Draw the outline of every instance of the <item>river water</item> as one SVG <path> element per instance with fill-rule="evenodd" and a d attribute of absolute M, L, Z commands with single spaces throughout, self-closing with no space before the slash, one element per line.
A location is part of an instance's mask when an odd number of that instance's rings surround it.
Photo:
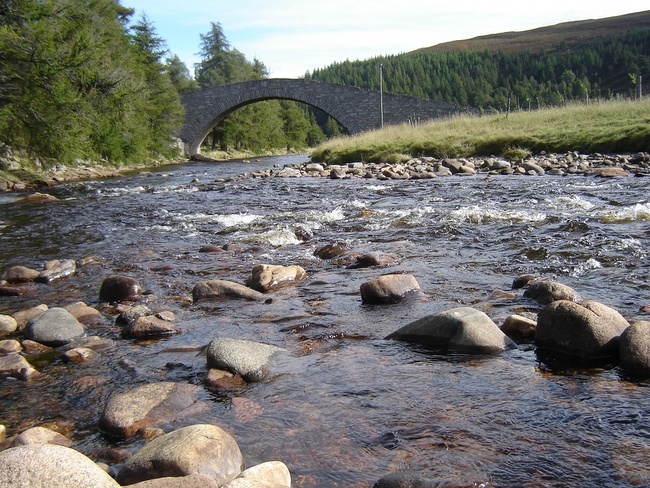
<path fill-rule="evenodd" d="M 441 355 L 407 343 L 383 340 L 386 335 L 413 320 L 451 307 L 472 306 L 483 310 L 499 325 L 511 312 L 534 315 L 539 309 L 516 289 L 513 297 L 492 294 L 499 290 L 510 291 L 514 278 L 529 273 L 568 284 L 584 296 L 615 308 L 629 320 L 648 318 L 639 308 L 650 301 L 650 205 L 647 178 L 493 176 L 450 177 L 416 181 L 342 180 L 311 178 L 227 179 L 247 171 L 307 160 L 302 155 L 247 162 L 193 163 L 115 179 L 63 184 L 47 190 L 61 200 L 41 205 L 15 202 L 22 194 L 0 194 L 0 271 L 13 264 L 40 269 L 47 260 L 96 256 L 98 263 L 81 268 L 76 276 L 37 287 L 39 292 L 17 297 L 0 297 L 0 314 L 42 303 L 60 307 L 80 300 L 96 307 L 102 278 L 115 273 L 130 275 L 141 283 L 151 309 L 174 311 L 181 333 L 164 339 L 144 341 L 121 339 L 110 315 L 105 326 L 90 327 L 88 333 L 115 339 L 116 344 L 88 364 L 71 365 L 42 357 L 35 365 L 46 377 L 31 383 L 7 379 L 0 382 L 0 420 L 12 434 L 34 425 L 53 425 L 69 434 L 75 448 L 97 460 L 116 463 L 108 453 L 136 450 L 143 440 L 114 441 L 97 430 L 98 418 L 110 393 L 153 381 L 177 381 L 203 385 L 206 358 L 195 351 L 168 352 L 181 346 L 202 346 L 214 337 L 234 337 L 270 343 L 288 349 L 297 359 L 295 368 L 269 381 L 221 391 L 205 388 L 203 399 L 211 405 L 208 413 L 184 423 L 214 422 L 236 437 L 248 467 L 267 460 L 282 460 L 291 469 L 294 487 L 366 487 L 385 474 L 409 469 L 431 478 L 506 486 L 637 486 L 650 484 L 650 383 L 626 378 L 618 368 L 552 368 L 538 361 L 531 343 L 497 356 Z M 304 283 L 275 292 L 271 303 L 228 301 L 187 304 L 193 285 L 204 279 L 218 278 L 245 283 L 255 264 L 301 265 L 310 275 Z M 413 273 L 425 295 L 391 306 L 363 305 L 359 295 L 360 284 L 389 271 Z M 316 257 L 313 251 L 333 242 L 346 242 L 348 250 L 395 255 L 396 263 L 388 268 L 351 269 Z M 225 253 L 200 253 L 201 246 L 229 244 Z"/>

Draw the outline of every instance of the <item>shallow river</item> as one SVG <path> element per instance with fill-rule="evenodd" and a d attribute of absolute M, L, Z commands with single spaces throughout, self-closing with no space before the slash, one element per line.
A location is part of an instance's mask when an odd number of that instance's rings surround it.
<path fill-rule="evenodd" d="M 80 300 L 96 307 L 102 278 L 115 273 L 130 275 L 141 283 L 152 309 L 174 311 L 181 334 L 153 341 L 121 340 L 113 317 L 88 332 L 117 340 L 115 346 L 83 366 L 44 360 L 34 365 L 47 376 L 31 384 L 9 379 L 0 382 L 0 420 L 12 434 L 34 425 L 55 424 L 73 439 L 73 447 L 98 460 L 115 463 L 107 453 L 138 448 L 142 439 L 115 442 L 98 431 L 97 420 L 111 392 L 154 381 L 179 381 L 202 385 L 206 370 L 205 357 L 193 352 L 162 352 L 178 346 L 202 346 L 214 337 L 236 337 L 275 344 L 291 351 L 298 359 L 296 368 L 270 381 L 224 391 L 203 390 L 211 411 L 184 423 L 214 422 L 236 437 L 248 467 L 266 460 L 283 460 L 291 470 L 295 487 L 367 487 L 386 473 L 402 470 L 417 471 L 428 477 L 502 486 L 637 486 L 650 484 L 650 384 L 626 378 L 617 368 L 553 369 L 538 361 L 532 344 L 497 356 L 440 355 L 406 343 L 383 340 L 386 335 L 413 320 L 438 311 L 465 305 L 482 309 L 499 325 L 511 312 L 535 314 L 539 308 L 515 290 L 515 298 L 493 297 L 493 291 L 510 290 L 514 277 L 531 273 L 569 285 L 583 296 L 613 306 L 629 320 L 646 318 L 638 309 L 650 301 L 650 202 L 646 178 L 475 176 L 406 181 L 303 179 L 240 179 L 213 183 L 217 179 L 273 165 L 305 161 L 304 155 L 241 163 L 192 163 L 117 179 L 65 184 L 47 190 L 61 201 L 39 205 L 15 202 L 22 194 L 0 194 L 0 272 L 14 264 L 40 269 L 47 260 L 98 256 L 100 263 L 81 268 L 76 276 L 40 286 L 37 294 L 0 298 L 0 314 L 41 303 L 60 307 Z M 273 293 L 273 303 L 226 301 L 186 304 L 193 286 L 203 279 L 218 278 L 244 283 L 258 263 L 299 264 L 310 274 L 305 283 Z M 414 274 L 425 296 L 390 306 L 363 306 L 358 292 L 360 284 L 391 270 Z M 341 240 L 352 251 L 393 254 L 398 262 L 389 268 L 350 269 L 314 256 L 314 250 Z M 199 253 L 207 245 L 230 246 L 225 253 Z"/>

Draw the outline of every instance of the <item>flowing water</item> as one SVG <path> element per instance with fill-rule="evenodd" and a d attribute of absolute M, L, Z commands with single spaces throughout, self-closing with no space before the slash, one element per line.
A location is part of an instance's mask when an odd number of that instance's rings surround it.
<path fill-rule="evenodd" d="M 71 365 L 43 356 L 34 365 L 47 376 L 30 383 L 7 379 L 0 382 L 0 420 L 13 434 L 34 425 L 55 425 L 73 438 L 73 447 L 96 459 L 116 464 L 110 453 L 136 450 L 143 440 L 114 441 L 98 431 L 97 421 L 109 394 L 151 381 L 178 381 L 203 385 L 206 358 L 180 346 L 203 346 L 216 337 L 237 337 L 283 346 L 297 358 L 293 368 L 269 381 L 225 390 L 203 389 L 211 411 L 184 423 L 214 422 L 236 437 L 248 466 L 269 460 L 283 460 L 291 470 L 295 487 L 367 487 L 386 473 L 414 470 L 428 477 L 499 486 L 641 486 L 650 484 L 650 397 L 647 382 L 628 380 L 616 367 L 590 369 L 552 368 L 539 361 L 531 343 L 497 356 L 441 355 L 407 343 L 383 340 L 386 335 L 413 320 L 451 307 L 472 306 L 485 311 L 498 325 L 512 312 L 535 315 L 539 307 L 516 291 L 513 299 L 492 292 L 510 289 L 514 278 L 530 273 L 567 284 L 584 296 L 615 308 L 629 320 L 645 318 L 639 307 L 650 302 L 650 202 L 645 178 L 474 176 L 405 181 L 302 179 L 224 179 L 253 169 L 307 160 L 303 155 L 244 163 L 192 163 L 116 179 L 64 184 L 48 190 L 61 200 L 43 205 L 16 202 L 22 195 L 0 194 L 0 271 L 14 264 L 39 269 L 47 260 L 96 256 L 99 262 L 80 268 L 76 276 L 39 286 L 37 292 L 19 297 L 0 297 L 0 313 L 12 313 L 29 305 L 63 306 L 80 300 L 96 307 L 102 278 L 119 272 L 139 279 L 151 309 L 174 311 L 181 334 L 150 341 L 122 340 L 110 314 L 106 326 L 89 328 L 89 333 L 115 339 L 116 345 L 87 364 Z M 204 279 L 219 278 L 244 283 L 258 263 L 301 265 L 310 275 L 304 283 L 275 292 L 271 304 L 230 301 L 187 303 L 194 285 Z M 391 306 L 363 305 L 359 295 L 360 284 L 389 271 L 413 273 L 425 295 Z M 397 264 L 387 268 L 350 269 L 314 256 L 316 248 L 343 241 L 349 250 L 395 255 Z M 226 246 L 226 252 L 201 253 L 202 245 Z"/>

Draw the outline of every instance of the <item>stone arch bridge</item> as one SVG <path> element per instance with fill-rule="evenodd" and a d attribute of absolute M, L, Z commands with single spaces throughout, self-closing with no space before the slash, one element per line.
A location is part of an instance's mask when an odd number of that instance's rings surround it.
<path fill-rule="evenodd" d="M 379 128 L 381 125 L 383 105 L 383 120 L 386 125 L 405 123 L 411 121 L 422 121 L 445 116 L 461 112 L 461 107 L 443 102 L 432 101 L 406 96 L 384 93 L 382 97 L 379 91 L 373 91 L 345 85 L 298 79 L 266 79 L 237 83 L 192 92 L 182 97 L 186 113 L 180 136 L 184 144 L 184 153 L 189 157 L 200 153 L 200 144 L 214 126 L 233 112 L 249 104 L 270 99 L 285 99 L 304 103 L 320 109 L 335 119 L 351 134 Z"/>

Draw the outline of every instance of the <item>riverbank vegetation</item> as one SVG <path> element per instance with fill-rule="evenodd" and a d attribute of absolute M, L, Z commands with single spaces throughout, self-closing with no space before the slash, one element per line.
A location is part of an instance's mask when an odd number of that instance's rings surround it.
<path fill-rule="evenodd" d="M 570 105 L 531 111 L 522 111 L 484 116 L 458 116 L 420 124 L 416 126 L 404 125 L 393 126 L 355 136 L 337 138 L 323 143 L 311 152 L 312 159 L 319 162 L 344 163 L 357 161 L 393 163 L 413 157 L 461 157 L 499 155 L 515 160 L 522 159 L 533 153 L 575 151 L 585 153 L 599 152 L 604 153 L 648 151 L 650 147 L 650 97 L 639 100 L 614 100 Z"/>

